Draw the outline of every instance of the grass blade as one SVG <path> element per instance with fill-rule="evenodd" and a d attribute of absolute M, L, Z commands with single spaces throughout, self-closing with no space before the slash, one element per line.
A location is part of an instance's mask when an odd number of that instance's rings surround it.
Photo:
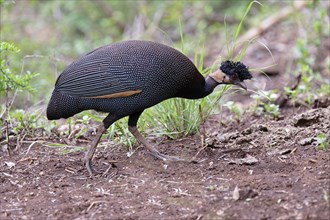
<path fill-rule="evenodd" d="M 241 30 L 243 23 L 244 22 L 247 15 L 251 9 L 254 3 L 256 3 L 262 6 L 264 6 L 261 3 L 255 0 L 251 2 L 250 3 L 247 8 L 238 26 L 236 30 L 235 36 L 234 40 L 235 38 L 235 42 L 236 41 Z"/>

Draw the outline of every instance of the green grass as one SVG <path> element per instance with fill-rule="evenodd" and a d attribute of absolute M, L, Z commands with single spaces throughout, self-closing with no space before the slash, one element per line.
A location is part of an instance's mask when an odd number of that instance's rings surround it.
<path fill-rule="evenodd" d="M 242 25 L 243 25 L 248 14 L 252 8 L 253 5 L 256 4 L 263 5 L 259 2 L 254 0 L 249 3 L 246 9 L 244 14 L 241 19 L 236 29 L 234 36 L 230 35 L 227 26 L 226 20 L 224 20 L 225 32 L 225 37 L 227 53 L 227 59 L 229 60 L 240 61 L 244 56 L 248 48 L 255 39 L 251 39 L 247 42 L 237 42 L 237 41 L 242 29 Z M 235 49 L 238 44 L 243 44 L 243 50 L 241 50 L 235 57 Z M 230 39 L 235 39 L 232 41 L 228 40 Z"/>

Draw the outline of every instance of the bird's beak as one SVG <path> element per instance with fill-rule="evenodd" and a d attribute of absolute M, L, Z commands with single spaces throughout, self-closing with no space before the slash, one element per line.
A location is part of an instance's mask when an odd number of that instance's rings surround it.
<path fill-rule="evenodd" d="M 230 77 L 226 76 L 223 81 L 224 84 L 232 84 L 240 87 L 244 89 L 245 90 L 247 90 L 247 86 L 244 81 L 240 81 L 237 77 Z"/>
<path fill-rule="evenodd" d="M 233 84 L 238 86 L 244 89 L 245 90 L 247 90 L 247 86 L 246 86 L 245 82 L 239 80 L 237 76 L 237 75 L 230 77 L 225 74 L 220 70 L 218 70 L 214 72 L 209 75 L 216 81 L 221 84 Z"/>
<path fill-rule="evenodd" d="M 247 86 L 243 80 L 242 82 L 239 80 L 235 80 L 232 82 L 235 86 L 236 85 L 244 89 L 245 90 L 247 90 Z"/>

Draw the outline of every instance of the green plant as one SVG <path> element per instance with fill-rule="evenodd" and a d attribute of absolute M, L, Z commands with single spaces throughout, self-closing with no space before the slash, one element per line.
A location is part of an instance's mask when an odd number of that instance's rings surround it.
<path fill-rule="evenodd" d="M 30 91 L 34 90 L 33 89 L 29 83 L 34 76 L 35 78 L 35 74 L 29 72 L 29 71 L 25 74 L 18 74 L 16 73 L 11 69 L 9 64 L 10 62 L 8 55 L 18 54 L 21 50 L 12 43 L 1 41 L 0 44 L 1 59 L 0 66 L 0 70 L 2 74 L 0 75 L 1 79 L 0 84 L 0 94 L 2 94 L 11 91 L 20 89 L 24 89 Z"/>
<path fill-rule="evenodd" d="M 276 90 L 271 90 L 269 91 L 261 91 L 257 93 L 251 94 L 251 98 L 255 100 L 255 101 L 250 110 L 251 111 L 256 115 L 259 116 L 264 115 L 269 116 L 273 118 L 277 118 L 280 114 L 280 109 L 278 105 L 274 104 L 274 102 L 278 96 L 278 91 Z"/>
<path fill-rule="evenodd" d="M 146 111 L 145 117 L 146 123 L 151 125 L 152 127 L 157 128 L 152 132 L 159 136 L 164 135 L 172 139 L 177 139 L 177 138 L 191 135 L 197 132 L 199 127 L 201 123 L 207 119 L 213 111 L 217 109 L 219 106 L 217 103 L 222 96 L 225 90 L 223 89 L 218 92 L 210 97 L 207 97 L 200 100 L 171 99 L 170 99 Z"/>
<path fill-rule="evenodd" d="M 226 44 L 227 56 L 226 58 L 229 60 L 238 61 L 242 60 L 246 52 L 249 47 L 255 40 L 256 39 L 249 39 L 248 41 L 242 42 L 238 42 L 238 38 L 242 30 L 242 27 L 247 16 L 251 9 L 254 4 L 258 4 L 262 6 L 263 5 L 259 2 L 255 0 L 252 0 L 248 5 L 237 27 L 234 35 L 231 35 L 228 33 L 226 20 L 224 20 L 225 32 L 225 40 Z M 235 54 L 237 46 L 242 46 L 242 49 L 236 54 Z M 270 52 L 270 51 L 266 45 L 262 44 L 266 49 Z M 235 39 L 231 42 L 227 39 Z"/>
<path fill-rule="evenodd" d="M 279 106 L 273 103 L 266 103 L 264 106 L 264 112 L 271 116 L 271 117 L 276 118 L 280 115 L 280 111 Z"/>
<path fill-rule="evenodd" d="M 0 126 L 5 133 L 6 140 L 5 141 L 9 144 L 9 135 L 11 130 L 17 134 L 24 130 L 25 134 L 31 131 L 29 129 L 35 126 L 36 116 L 22 111 L 15 111 L 11 113 L 10 110 L 13 104 L 15 99 L 18 92 L 29 92 L 33 91 L 31 84 L 32 79 L 38 75 L 36 73 L 32 73 L 28 71 L 24 74 L 24 62 L 20 72 L 16 69 L 10 66 L 10 58 L 16 55 L 20 52 L 19 48 L 12 43 L 0 41 L 0 55 L 1 53 L 0 62 L 0 100 L 4 98 L 4 104 L 1 104 L 0 109 Z"/>
<path fill-rule="evenodd" d="M 320 133 L 321 134 L 317 135 L 316 140 L 318 144 L 318 148 L 321 150 L 325 150 L 329 148 L 330 142 L 330 136 L 328 132 L 328 134 Z"/>
<path fill-rule="evenodd" d="M 301 37 L 296 40 L 296 44 L 294 48 L 294 52 L 296 59 L 296 65 L 288 72 L 292 72 L 296 75 L 301 74 L 301 81 L 297 88 L 293 90 L 289 88 L 285 88 L 285 92 L 295 104 L 306 105 L 313 105 L 317 99 L 321 99 L 330 95 L 329 60 L 322 58 L 318 59 L 317 53 L 323 50 L 321 42 L 329 38 L 330 29 L 328 23 L 326 8 L 321 6 L 320 2 L 316 2 L 310 5 L 310 12 L 313 17 L 303 19 L 304 23 L 299 20 L 299 24 L 304 27 L 301 28 L 302 31 L 313 29 L 312 33 L 309 31 L 305 33 L 304 37 Z M 324 66 L 321 69 L 320 66 Z"/>
<path fill-rule="evenodd" d="M 38 115 L 35 113 L 31 113 L 31 114 L 21 109 L 17 109 L 15 110 L 10 112 L 9 114 L 8 121 L 11 125 L 12 131 L 17 134 L 22 133 L 28 134 L 32 134 L 34 131 L 38 126 Z"/>
<path fill-rule="evenodd" d="M 6 119 L 8 115 L 10 109 L 13 103 L 18 92 L 23 92 L 21 91 L 29 92 L 33 91 L 31 84 L 31 80 L 39 74 L 35 73 L 32 73 L 28 71 L 25 73 L 23 73 L 24 65 L 23 65 L 20 73 L 17 73 L 18 71 L 14 69 L 14 71 L 10 66 L 10 60 L 9 55 L 13 55 L 17 54 L 21 51 L 12 43 L 1 41 L 0 44 L 0 52 L 1 56 L 0 61 L 0 96 L 4 96 L 5 104 L 1 106 L 1 110 L 0 119 Z"/>
<path fill-rule="evenodd" d="M 310 105 L 314 103 L 315 99 L 317 98 L 317 94 L 313 91 L 313 86 L 317 77 L 318 73 L 316 73 L 311 69 L 310 65 L 307 60 L 303 59 L 304 60 L 298 61 L 298 68 L 297 72 L 303 73 L 302 74 L 302 75 L 300 83 L 297 88 L 296 88 L 292 90 L 291 88 L 287 87 L 284 88 L 285 93 L 286 93 L 294 103 L 305 103 Z"/>
<path fill-rule="evenodd" d="M 223 104 L 223 106 L 227 107 L 234 115 L 236 120 L 239 121 L 239 120 L 244 112 L 244 110 L 239 107 L 236 103 L 232 101 L 229 101 Z"/>

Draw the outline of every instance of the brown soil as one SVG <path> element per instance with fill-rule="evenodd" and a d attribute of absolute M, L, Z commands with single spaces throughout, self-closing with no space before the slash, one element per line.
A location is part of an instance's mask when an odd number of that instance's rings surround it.
<path fill-rule="evenodd" d="M 199 135 L 174 141 L 149 140 L 158 142 L 158 149 L 166 154 L 177 155 L 183 158 L 192 158 L 198 151 L 197 163 L 175 162 L 166 163 L 150 156 L 145 149 L 139 148 L 131 157 L 127 158 L 127 151 L 121 147 L 99 147 L 94 162 L 97 169 L 105 171 L 110 168 L 104 175 L 97 175 L 90 178 L 82 162 L 83 152 L 63 154 L 63 148 L 45 147 L 40 140 L 32 145 L 33 141 L 27 142 L 10 156 L 4 152 L 0 152 L 0 219 L 7 219 L 216 219 L 329 219 L 330 213 L 329 195 L 330 175 L 329 150 L 318 150 L 315 137 L 320 133 L 328 133 L 330 126 L 330 107 L 309 110 L 298 114 L 296 109 L 287 112 L 283 118 L 277 121 L 249 116 L 239 123 L 220 124 L 216 116 L 207 122 L 206 147 L 201 148 L 201 140 Z M 112 166 L 112 161 L 120 161 Z"/>

